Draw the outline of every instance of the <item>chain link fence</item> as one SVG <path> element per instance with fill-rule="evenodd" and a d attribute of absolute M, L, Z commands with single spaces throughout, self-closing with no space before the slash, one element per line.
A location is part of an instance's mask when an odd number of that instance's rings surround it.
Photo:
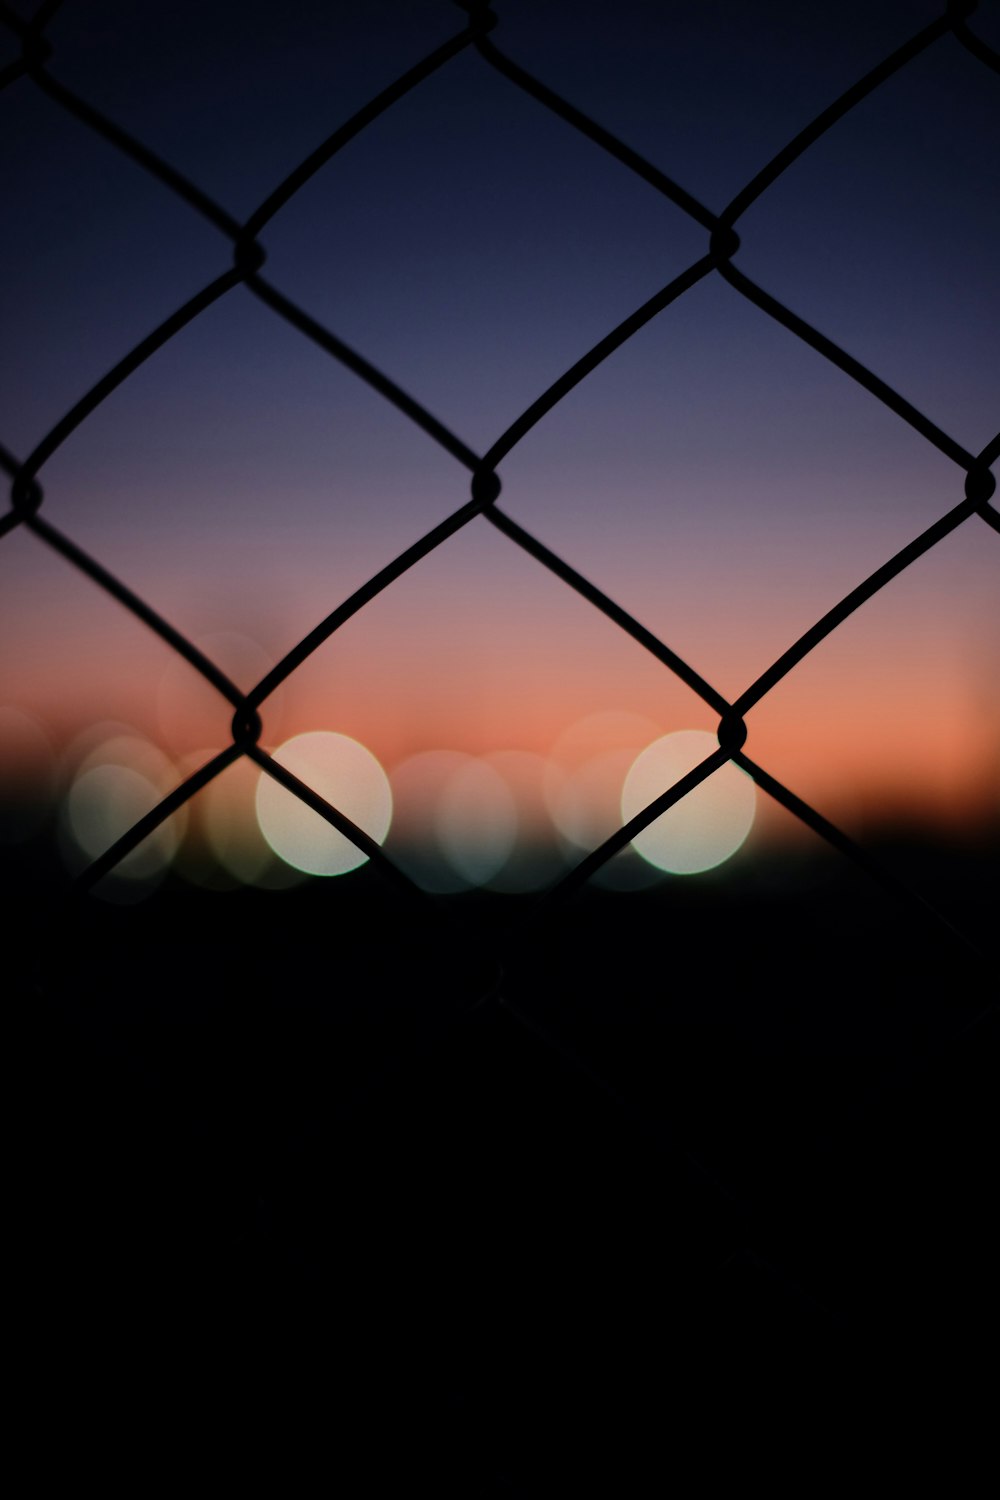
<path fill-rule="evenodd" d="M 489 526 L 551 575 L 552 587 L 569 587 L 691 689 L 718 717 L 718 748 L 611 836 L 534 903 L 518 943 L 553 920 L 557 907 L 661 815 L 731 760 L 758 786 L 906 909 L 919 926 L 937 928 L 946 951 L 964 959 L 975 951 L 971 938 L 880 860 L 755 760 L 746 717 L 801 661 L 865 603 L 960 528 L 975 530 L 993 547 L 1000 527 L 992 468 L 1000 454 L 1000 431 L 977 454 L 969 451 L 856 358 L 740 270 L 740 221 L 786 170 L 865 99 L 933 48 L 961 48 L 969 69 L 1000 73 L 1000 58 L 975 32 L 975 0 L 951 0 L 937 16 L 830 103 L 720 210 L 707 207 L 668 174 L 669 165 L 648 161 L 586 114 L 586 101 L 567 101 L 502 50 L 503 4 L 460 3 L 454 35 L 411 67 L 328 136 L 242 222 L 144 143 L 59 79 L 59 50 L 47 39 L 59 0 L 46 0 L 27 17 L 3 3 L 0 22 L 19 44 L 20 55 L 0 73 L 0 88 L 35 91 L 115 152 L 124 154 L 177 202 L 177 211 L 198 214 L 219 234 L 219 273 L 109 369 L 26 455 L 0 447 L 0 464 L 10 480 L 10 506 L 0 521 L 0 538 L 22 527 L 129 611 L 197 671 L 232 709 L 232 743 L 190 775 L 76 879 L 77 894 L 88 892 L 170 817 L 242 757 L 250 761 L 358 846 L 420 922 L 442 920 L 433 900 L 415 886 L 375 840 L 261 747 L 261 710 L 278 688 L 359 611 L 464 528 Z M 716 277 L 822 359 L 835 366 L 954 465 L 954 490 L 939 518 L 863 579 L 784 651 L 737 697 L 730 700 L 673 649 L 505 511 L 498 469 L 515 448 L 563 399 L 654 318 L 670 318 L 670 309 L 696 285 Z M 562 121 L 687 216 L 704 233 L 704 252 L 607 334 L 524 409 L 484 452 L 474 451 L 391 377 L 282 291 L 265 246 L 266 229 L 305 185 L 386 111 L 466 52 Z M 442 521 L 343 599 L 247 692 L 131 587 L 47 518 L 43 485 L 47 463 L 108 397 L 197 318 L 241 288 L 372 389 L 454 461 L 457 493 L 464 481 L 469 495 Z M 463 976 L 465 1006 L 505 997 L 497 968 L 477 962 L 475 979 Z M 543 1021 L 514 1006 L 521 1024 L 546 1036 Z M 574 1056 L 572 1066 L 600 1072 Z"/>
<path fill-rule="evenodd" d="M 570 587 L 663 663 L 719 716 L 719 749 L 596 849 L 548 895 L 551 901 L 569 894 L 670 807 L 732 759 L 758 786 L 849 859 L 911 904 L 920 900 L 857 844 L 758 764 L 748 752 L 745 715 L 851 613 L 961 525 L 982 525 L 1000 532 L 991 466 L 1000 451 L 1000 433 L 978 454 L 971 453 L 857 360 L 742 273 L 736 263 L 739 219 L 787 168 L 861 101 L 929 48 L 958 42 L 976 63 L 997 70 L 997 57 L 969 28 L 970 6 L 952 5 L 820 113 L 717 214 L 504 54 L 491 39 L 499 17 L 487 6 L 467 6 L 467 23 L 451 40 L 423 59 L 321 143 L 242 224 L 194 184 L 58 80 L 45 30 L 57 7 L 49 4 L 26 21 L 6 9 L 3 18 L 21 41 L 22 57 L 3 71 L 4 87 L 35 87 L 210 222 L 230 246 L 233 263 L 126 355 L 22 458 L 0 450 L 0 461 L 11 479 L 11 505 L 1 524 L 5 534 L 22 525 L 116 599 L 188 661 L 233 708 L 233 744 L 191 776 L 79 876 L 83 888 L 97 883 L 184 803 L 240 757 L 248 757 L 352 841 L 395 883 L 405 879 L 372 838 L 260 748 L 260 707 L 303 662 L 364 606 L 463 527 L 485 521 Z M 849 376 L 956 465 L 962 496 L 934 523 L 848 593 L 731 703 L 682 658 L 501 508 L 498 467 L 532 428 L 625 342 L 704 279 L 715 275 Z M 693 219 L 707 234 L 706 252 L 609 333 L 521 414 L 482 455 L 474 452 L 414 398 L 285 295 L 264 272 L 266 253 L 259 236 L 295 193 L 381 114 L 468 47 L 477 50 L 484 63 L 553 112 Z M 367 383 L 446 451 L 470 476 L 470 499 L 335 608 L 245 695 L 187 637 L 45 517 L 40 475 L 58 449 L 117 387 L 205 310 L 241 285 L 297 330 Z"/>

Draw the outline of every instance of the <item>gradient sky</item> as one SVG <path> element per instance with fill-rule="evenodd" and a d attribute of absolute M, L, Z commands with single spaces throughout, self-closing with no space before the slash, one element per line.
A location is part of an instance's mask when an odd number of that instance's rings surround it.
<path fill-rule="evenodd" d="M 560 403 L 501 463 L 502 507 L 733 698 L 850 588 L 962 499 L 962 471 L 873 397 L 712 274 L 653 320 Z M 482 453 L 565 368 L 708 248 L 705 229 L 466 49 L 354 139 L 285 206 L 262 234 L 268 279 Z M 230 668 L 244 688 L 380 567 L 468 499 L 468 473 L 399 411 L 238 286 L 132 374 L 43 466 L 44 515 Z M 767 190 L 741 221 L 737 267 L 864 363 L 972 453 L 1000 427 L 999 242 L 1000 79 L 947 35 L 844 118 Z M 265 744 L 317 727 L 357 736 L 387 765 L 425 749 L 545 752 L 583 716 L 611 709 L 640 715 L 660 730 L 714 727 L 715 715 L 639 646 L 481 519 L 388 589 L 320 649 L 264 710 Z M 449 0 L 271 5 L 67 0 L 50 23 L 51 75 L 139 138 L 242 221 L 340 122 L 465 23 Z M 891 810 L 950 826 L 1000 814 L 1000 537 L 974 517 L 831 635 L 748 715 L 749 753 L 799 794 L 854 832 Z M 830 101 L 944 9 L 932 0 L 672 4 L 498 0 L 495 46 L 631 145 L 715 213 Z M 0 200 L 5 206 L 0 443 L 19 460 L 141 338 L 231 263 L 228 241 L 196 212 L 22 78 L 0 93 Z M 30 711 L 59 747 L 104 719 L 132 724 L 174 757 L 225 745 L 230 713 L 152 633 L 21 527 L 0 540 L 0 704 Z M 969 24 L 1000 47 L 1000 4 L 993 0 Z M 18 54 L 12 31 L 0 25 L 0 68 Z"/>

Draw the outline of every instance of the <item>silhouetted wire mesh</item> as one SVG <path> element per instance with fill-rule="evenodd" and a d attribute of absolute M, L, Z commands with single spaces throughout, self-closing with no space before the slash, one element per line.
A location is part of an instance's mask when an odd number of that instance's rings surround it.
<path fill-rule="evenodd" d="M 177 169 L 59 80 L 50 65 L 57 60 L 44 32 L 60 1 L 47 0 L 28 21 L 0 2 L 0 20 L 20 43 L 21 57 L 0 72 L 0 87 L 35 88 L 208 221 L 228 243 L 232 263 L 166 319 L 89 389 L 23 460 L 0 446 L 0 465 L 11 478 L 11 509 L 0 521 L 0 536 L 22 526 L 123 605 L 189 663 L 233 707 L 232 744 L 182 782 L 77 877 L 76 889 L 87 890 L 108 874 L 164 821 L 235 761 L 246 756 L 353 842 L 383 874 L 429 912 L 436 906 L 351 819 L 277 762 L 260 745 L 262 704 L 317 648 L 385 589 L 463 528 L 482 519 L 587 601 L 696 693 L 719 717 L 719 748 L 595 849 L 536 901 L 532 922 L 586 881 L 660 815 L 731 760 L 767 794 L 919 916 L 930 917 L 947 939 L 968 950 L 970 941 L 916 891 L 755 761 L 748 752 L 745 714 L 852 612 L 966 522 L 1000 531 L 991 466 L 1000 453 L 1000 433 L 979 454 L 972 454 L 871 370 L 749 278 L 733 262 L 741 242 L 736 227 L 744 212 L 805 152 L 852 109 L 920 55 L 952 38 L 966 50 L 970 65 L 1000 72 L 1000 59 L 967 24 L 977 5 L 952 0 L 937 19 L 910 38 L 817 115 L 717 214 L 670 177 L 506 55 L 491 39 L 501 17 L 486 3 L 456 3 L 465 14 L 464 26 L 326 137 L 242 224 Z M 698 283 L 714 275 L 855 381 L 953 463 L 963 477 L 961 497 L 941 517 L 850 591 L 731 702 L 658 637 L 500 508 L 497 466 L 562 399 L 630 338 Z M 525 409 L 482 455 L 475 453 L 417 399 L 282 292 L 264 272 L 267 256 L 258 236 L 305 183 L 385 111 L 469 48 L 512 86 L 526 93 L 682 211 L 707 234 L 706 252 L 614 328 Z M 470 497 L 320 621 L 246 694 L 184 634 L 44 516 L 40 474 L 59 448 L 113 391 L 202 313 L 240 285 L 358 377 L 449 454 L 469 475 Z"/>

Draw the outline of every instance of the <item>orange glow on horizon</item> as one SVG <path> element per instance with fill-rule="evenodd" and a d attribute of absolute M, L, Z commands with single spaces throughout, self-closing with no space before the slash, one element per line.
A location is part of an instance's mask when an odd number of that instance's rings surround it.
<path fill-rule="evenodd" d="M 548 758 L 589 716 L 612 713 L 643 720 L 649 741 L 679 729 L 715 730 L 715 713 L 665 667 L 577 595 L 515 550 L 500 551 L 498 572 L 483 572 L 479 539 L 472 539 L 457 571 L 437 556 L 391 586 L 305 661 L 262 707 L 265 747 L 317 729 L 345 734 L 368 746 L 387 770 L 423 751 L 448 750 L 481 757 L 512 750 Z M 995 599 L 992 551 L 980 564 L 974 538 L 961 538 L 950 553 L 912 570 L 841 625 L 747 713 L 747 755 L 824 815 L 857 833 L 894 819 L 954 832 L 999 821 L 1000 717 L 993 702 L 1000 652 L 995 630 L 983 628 Z M 22 562 L 39 554 L 36 539 L 13 534 L 0 557 L 10 622 L 3 649 L 0 702 L 29 716 L 61 757 L 76 736 L 100 721 L 116 721 L 145 735 L 189 775 L 191 754 L 223 749 L 230 741 L 231 706 L 165 643 L 61 560 L 45 555 L 44 590 Z M 822 611 L 778 596 L 754 617 L 740 612 L 741 579 L 733 579 L 733 615 L 720 616 L 685 659 L 733 699 Z M 283 630 L 211 603 L 201 630 L 182 614 L 175 620 L 242 690 L 248 691 L 297 640 L 301 616 Z M 16 738 L 0 745 L 0 769 L 6 782 L 22 780 Z M 769 813 L 767 797 L 761 799 L 760 839 L 788 825 Z M 619 747 L 614 735 L 592 753 Z"/>

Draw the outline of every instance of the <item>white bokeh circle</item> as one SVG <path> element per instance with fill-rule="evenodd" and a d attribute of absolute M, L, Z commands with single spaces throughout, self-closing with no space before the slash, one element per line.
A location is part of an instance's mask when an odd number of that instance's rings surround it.
<path fill-rule="evenodd" d="M 125 725 L 96 725 L 95 732 L 79 739 L 76 749 L 86 751 L 73 772 L 63 805 L 64 852 L 71 869 L 99 857 L 177 786 L 180 776 L 174 763 L 147 739 Z M 141 888 L 162 877 L 177 852 L 187 824 L 187 808 L 181 807 L 149 834 L 128 855 L 114 866 L 106 893 L 125 882 Z"/>
<path fill-rule="evenodd" d="M 345 735 L 327 731 L 313 731 L 290 738 L 273 753 L 273 759 L 327 801 L 379 844 L 384 842 L 391 822 L 393 801 L 389 781 L 379 761 L 365 746 Z M 368 855 L 294 794 L 266 773 L 262 773 L 257 786 L 256 809 L 259 827 L 270 848 L 286 863 L 308 874 L 329 876 L 347 873 L 368 861 Z"/>
<path fill-rule="evenodd" d="M 729 761 L 644 829 L 632 842 L 639 854 L 658 869 L 675 874 L 693 874 L 715 868 L 733 855 L 745 841 L 755 818 L 756 796 L 753 780 Z M 626 776 L 622 792 L 622 817 L 626 823 L 718 749 L 717 736 L 702 730 L 673 732 L 653 742 L 639 755 Z"/>

